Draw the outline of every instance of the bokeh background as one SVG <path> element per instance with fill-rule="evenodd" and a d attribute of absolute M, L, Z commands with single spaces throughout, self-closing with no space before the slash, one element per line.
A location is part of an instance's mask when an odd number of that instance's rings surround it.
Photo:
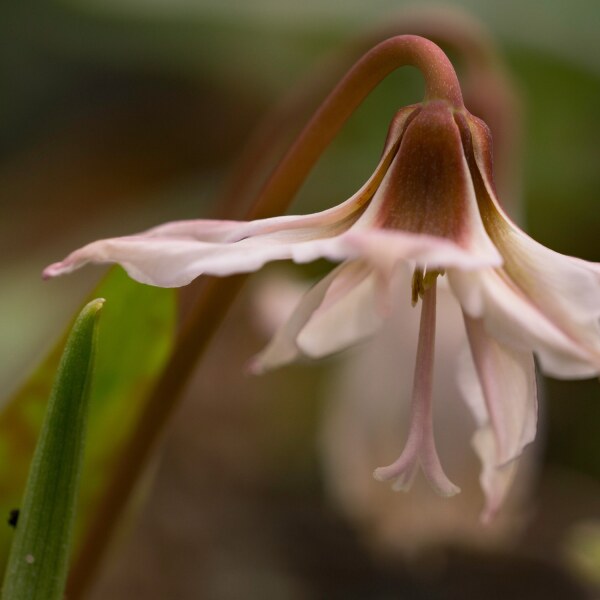
<path fill-rule="evenodd" d="M 518 521 L 497 537 L 474 528 L 482 499 L 475 496 L 467 524 L 450 514 L 452 535 L 437 536 L 438 524 L 402 540 L 402 528 L 385 520 L 396 497 L 390 490 L 367 522 L 326 492 L 332 487 L 318 448 L 324 446 L 322 425 L 346 360 L 356 360 L 356 353 L 315 365 L 293 366 L 255 380 L 243 374 L 243 366 L 269 335 L 260 300 L 273 275 L 308 281 L 326 267 L 319 265 L 307 268 L 271 269 L 248 286 L 202 364 L 171 427 L 143 508 L 114 546 L 91 598 L 345 598 L 461 599 L 466 598 L 593 598 L 600 578 L 600 396 L 598 381 L 562 382 L 545 379 L 540 441 L 528 456 L 526 507 L 521 506 Z M 1 53 L 0 150 L 0 389 L 6 398 L 51 347 L 102 271 L 90 268 L 67 279 L 41 283 L 40 269 L 79 245 L 96 238 L 128 233 L 168 220 L 212 215 L 237 158 L 254 127 L 285 92 L 339 47 L 370 27 L 395 20 L 406 3 L 389 1 L 189 0 L 71 0 L 57 1 L 5 0 L 0 9 Z M 515 149 L 522 177 L 523 219 L 531 236 L 557 251 L 600 262 L 600 40 L 597 34 L 600 4 L 592 0 L 466 1 L 452 4 L 479 18 L 495 37 L 522 101 L 523 146 Z M 416 72 L 400 71 L 388 79 L 358 112 L 312 174 L 293 208 L 304 212 L 340 202 L 365 180 L 377 159 L 390 118 L 399 106 L 418 101 L 423 87 Z M 422 510 L 444 511 L 436 503 Z"/>

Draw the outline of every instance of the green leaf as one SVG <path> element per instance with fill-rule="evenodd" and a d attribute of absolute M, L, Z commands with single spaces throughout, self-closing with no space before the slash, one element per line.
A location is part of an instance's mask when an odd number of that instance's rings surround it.
<path fill-rule="evenodd" d="M 144 406 L 147 395 L 161 371 L 170 353 L 174 339 L 176 308 L 174 290 L 141 285 L 129 279 L 120 268 L 111 269 L 95 290 L 92 297 L 107 298 L 98 335 L 94 381 L 90 399 L 90 415 L 79 505 L 75 527 L 75 553 L 104 492 L 110 484 L 114 466 L 122 458 L 122 449 Z M 11 510 L 18 508 L 25 484 L 28 466 L 32 456 L 54 376 L 66 336 L 34 371 L 32 375 L 4 406 L 0 414 L 0 569 L 6 560 L 13 532 L 7 522 Z"/>
<path fill-rule="evenodd" d="M 83 461 L 88 413 L 90 381 L 94 359 L 97 317 L 105 300 L 97 299 L 86 305 L 76 320 L 62 355 L 31 466 L 23 500 L 23 504 L 7 566 L 2 595 L 2 600 L 58 600 L 63 597 L 67 574 L 77 494 Z"/>

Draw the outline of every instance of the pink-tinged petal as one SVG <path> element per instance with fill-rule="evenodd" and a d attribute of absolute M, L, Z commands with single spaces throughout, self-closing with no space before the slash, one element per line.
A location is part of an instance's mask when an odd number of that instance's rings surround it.
<path fill-rule="evenodd" d="M 596 364 L 597 371 L 600 371 L 600 272 L 599 265 L 559 254 L 548 249 L 539 244 L 514 227 L 507 227 L 504 232 L 505 237 L 501 244 L 507 248 L 503 252 L 506 258 L 505 270 L 515 284 L 525 293 L 544 315 L 554 323 L 579 346 L 588 350 L 592 361 Z"/>
<path fill-rule="evenodd" d="M 132 278 L 143 283 L 165 287 L 177 287 L 185 285 L 202 274 L 221 276 L 256 271 L 269 261 L 289 259 L 299 263 L 309 262 L 323 257 L 333 261 L 340 261 L 356 256 L 356 250 L 343 241 L 342 236 L 320 239 L 306 239 L 304 235 L 291 231 L 283 231 L 244 239 L 233 243 L 212 243 L 171 236 L 166 238 L 141 235 L 94 242 L 74 252 L 62 262 L 49 266 L 44 273 L 45 277 L 55 276 L 70 272 L 90 262 L 99 263 L 120 263 Z"/>
<path fill-rule="evenodd" d="M 450 240 L 424 234 L 418 234 L 401 231 L 353 228 L 343 235 L 349 246 L 355 247 L 358 253 L 363 256 L 375 267 L 383 273 L 391 274 L 399 263 L 405 262 L 430 269 L 438 269 L 457 268 L 465 270 L 472 270 L 501 264 L 501 258 L 498 254 L 486 255 L 470 252 Z"/>
<path fill-rule="evenodd" d="M 496 451 L 495 436 L 490 426 L 484 426 L 476 431 L 473 437 L 472 444 L 482 464 L 482 470 L 480 476 L 480 483 L 486 499 L 485 505 L 480 517 L 484 524 L 489 524 L 502 506 L 510 490 L 518 469 L 519 462 L 517 458 L 506 465 L 499 466 L 495 463 Z"/>
<path fill-rule="evenodd" d="M 486 332 L 503 344 L 522 351 L 534 351 L 539 359 L 542 370 L 548 374 L 557 377 L 581 378 L 593 376 L 599 372 L 599 364 L 596 358 L 583 346 L 567 334 L 551 320 L 500 270 L 487 269 L 476 273 L 463 273 L 455 270 L 448 273 L 449 282 L 454 293 L 468 315 L 473 318 L 483 318 Z M 468 295 L 463 294 L 468 289 Z"/>
<path fill-rule="evenodd" d="M 336 278 L 346 271 L 353 268 L 352 263 L 347 263 L 339 266 L 308 290 L 303 296 L 291 315 L 276 332 L 267 346 L 257 355 L 253 358 L 248 369 L 255 374 L 259 374 L 282 365 L 292 362 L 301 354 L 297 344 L 297 337 L 313 313 L 323 301 L 325 294 Z"/>
<path fill-rule="evenodd" d="M 362 261 L 350 261 L 342 264 L 314 286 L 305 294 L 288 320 L 281 326 L 265 349 L 254 358 L 250 366 L 251 372 L 258 373 L 287 364 L 303 354 L 310 357 L 315 358 L 336 352 L 354 343 L 375 331 L 380 324 L 381 318 L 376 311 L 375 290 L 372 285 L 373 275 L 367 264 Z"/>
<path fill-rule="evenodd" d="M 471 350 L 461 356 L 458 381 L 463 397 L 475 417 L 477 428 L 472 439 L 472 445 L 481 462 L 480 482 L 486 499 L 481 518 L 484 523 L 489 523 L 501 507 L 509 492 L 517 471 L 518 460 L 525 446 L 534 440 L 536 432 L 537 410 L 535 367 L 530 352 L 521 352 L 500 344 L 485 332 L 482 321 L 463 315 Z"/>
<path fill-rule="evenodd" d="M 485 310 L 485 296 L 483 290 L 483 278 L 480 272 L 460 270 L 452 270 L 448 272 L 447 280 L 451 290 L 461 306 L 464 312 L 473 317 L 479 317 L 483 315 Z"/>
<path fill-rule="evenodd" d="M 374 334 L 381 326 L 383 318 L 380 308 L 383 303 L 380 298 L 382 289 L 376 273 L 363 261 L 354 261 L 352 270 L 348 269 L 337 277 L 326 293 L 323 302 L 313 314 L 297 337 L 297 344 L 304 354 L 312 358 L 320 358 L 342 350 Z"/>
<path fill-rule="evenodd" d="M 505 260 L 504 271 L 512 281 L 547 318 L 589 356 L 589 374 L 600 373 L 600 264 L 588 262 L 552 251 L 530 238 L 506 215 L 496 197 L 492 179 L 491 140 L 488 130 L 479 120 L 473 118 L 470 122 L 473 142 L 473 159 L 480 176 L 477 193 L 481 211 L 489 234 Z M 567 366 L 564 374 L 569 375 L 570 370 Z"/>
<path fill-rule="evenodd" d="M 496 451 L 494 462 L 495 466 L 501 466 L 520 456 L 524 447 L 533 441 L 536 433 L 537 411 L 537 396 L 534 360 L 531 352 L 515 350 L 500 343 L 486 333 L 482 319 L 473 319 L 464 314 L 464 320 L 473 360 L 474 368 L 461 370 L 460 381 L 467 404 L 471 407 L 480 427 L 490 424 L 493 432 Z"/>

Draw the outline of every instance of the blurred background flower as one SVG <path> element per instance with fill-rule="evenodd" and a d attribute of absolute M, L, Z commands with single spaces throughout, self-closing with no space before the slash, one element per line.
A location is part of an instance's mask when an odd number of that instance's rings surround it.
<path fill-rule="evenodd" d="M 51 345 L 100 272 L 92 269 L 65 280 L 42 284 L 38 274 L 48 261 L 91 239 L 139 230 L 170 219 L 209 216 L 234 162 L 254 126 L 279 97 L 326 56 L 368 28 L 395 19 L 404 2 L 257 1 L 60 1 L 6 0 L 0 10 L 4 50 L 0 63 L 3 97 L 0 107 L 0 191 L 3 217 L 0 221 L 0 380 L 5 397 Z M 593 598 L 590 558 L 595 529 L 585 525 L 600 517 L 600 394 L 596 382 L 545 381 L 545 436 L 519 536 L 498 535 L 511 544 L 482 544 L 494 533 L 476 533 L 477 507 L 470 509 L 472 528 L 457 519 L 452 535 L 436 536 L 408 561 L 398 556 L 407 517 L 392 503 L 408 501 L 382 486 L 377 489 L 382 518 L 393 509 L 395 527 L 374 525 L 386 537 L 384 547 L 327 499 L 315 444 L 332 370 L 345 367 L 343 357 L 318 366 L 293 366 L 256 380 L 243 375 L 243 366 L 267 339 L 249 303 L 256 282 L 244 292 L 188 391 L 185 403 L 172 423 L 149 499 L 125 542 L 115 546 L 92 598 L 385 598 Z M 456 3 L 480 18 L 498 40 L 524 102 L 523 192 L 526 229 L 539 241 L 560 252 L 600 261 L 598 197 L 600 189 L 600 51 L 596 25 L 600 8 L 594 0 L 546 0 L 543 9 L 534 1 L 466 0 Z M 401 71 L 390 77 L 360 109 L 314 171 L 293 208 L 304 213 L 333 205 L 359 187 L 375 165 L 388 122 L 398 107 L 420 99 L 422 82 L 417 72 Z M 326 264 L 293 270 L 307 280 L 322 274 Z"/>

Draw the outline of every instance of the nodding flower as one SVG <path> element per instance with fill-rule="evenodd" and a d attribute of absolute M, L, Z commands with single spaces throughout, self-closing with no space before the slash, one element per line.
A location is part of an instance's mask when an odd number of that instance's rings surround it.
<path fill-rule="evenodd" d="M 417 36 L 401 36 L 382 43 L 357 64 L 367 92 L 392 68 L 372 69 L 373 65 L 388 61 L 398 47 L 425 73 L 428 94 L 422 103 L 400 109 L 392 121 L 380 160 L 369 180 L 349 199 L 322 212 L 299 216 L 284 216 L 247 221 L 192 220 L 167 223 L 135 235 L 92 242 L 44 270 L 46 278 L 68 273 L 88 263 L 119 263 L 137 282 L 166 287 L 184 286 L 202 274 L 222 276 L 259 270 L 266 262 L 289 259 L 301 264 L 321 258 L 340 264 L 308 291 L 265 349 L 252 362 L 252 371 L 261 372 L 292 361 L 302 355 L 317 358 L 339 351 L 373 333 L 384 322 L 398 289 L 420 307 L 420 329 L 413 386 L 410 428 L 404 450 L 394 463 L 374 470 L 376 479 L 394 481 L 394 488 L 407 489 L 419 467 L 438 494 L 451 497 L 460 490 L 445 474 L 435 446 L 432 403 L 437 285 L 443 279 L 462 308 L 464 324 L 475 367 L 472 376 L 463 376 L 466 399 L 480 425 L 473 442 L 484 464 L 482 483 L 487 496 L 486 514 L 491 517 L 501 504 L 513 462 L 535 436 L 537 413 L 534 353 L 543 371 L 558 377 L 586 377 L 600 374 L 600 265 L 558 254 L 535 242 L 516 226 L 504 212 L 496 196 L 492 170 L 492 141 L 487 125 L 466 110 L 452 66 L 437 46 Z M 352 71 L 340 84 L 343 93 L 351 93 Z"/>

